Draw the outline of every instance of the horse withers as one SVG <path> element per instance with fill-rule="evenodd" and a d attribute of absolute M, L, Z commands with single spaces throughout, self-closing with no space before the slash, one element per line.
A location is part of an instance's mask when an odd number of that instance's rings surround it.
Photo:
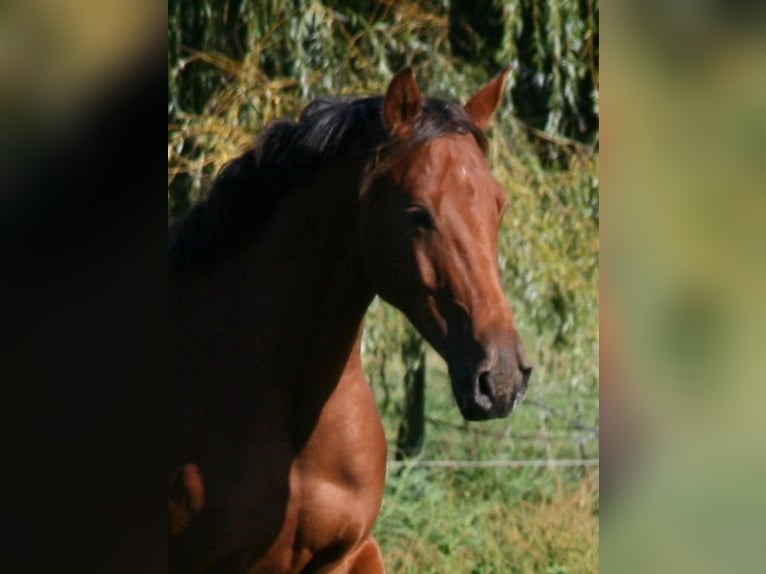
<path fill-rule="evenodd" d="M 311 103 L 296 122 L 283 120 L 269 125 L 254 147 L 222 169 L 207 198 L 169 228 L 170 321 L 169 390 L 169 571 L 175 573 L 383 573 L 381 552 L 370 533 L 381 506 L 388 453 L 379 415 L 360 360 L 363 315 L 376 294 L 401 310 L 446 361 L 457 406 L 467 420 L 506 417 L 524 396 L 531 371 L 501 284 L 497 262 L 499 226 L 509 199 L 487 165 L 485 135 L 502 95 L 508 68 L 492 80 L 463 106 L 447 100 L 423 97 L 410 67 L 394 76 L 384 97 L 319 99 Z"/>

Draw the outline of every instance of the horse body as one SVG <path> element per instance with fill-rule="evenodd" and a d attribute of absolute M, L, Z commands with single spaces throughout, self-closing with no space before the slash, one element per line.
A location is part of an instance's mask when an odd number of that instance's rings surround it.
<path fill-rule="evenodd" d="M 459 407 L 468 419 L 505 416 L 524 393 L 529 373 L 496 272 L 496 233 L 504 195 L 490 175 L 483 155 L 471 133 L 441 136 L 394 157 L 376 172 L 370 145 L 347 146 L 286 191 L 252 241 L 245 241 L 211 265 L 170 273 L 169 549 L 171 573 L 383 573 L 381 554 L 370 533 L 382 503 L 387 445 L 378 412 L 360 360 L 363 315 L 376 293 L 401 308 L 448 362 Z M 383 127 L 395 138 L 407 140 L 420 95 L 410 71 L 397 74 L 382 105 Z M 432 217 L 447 218 L 462 210 L 461 223 L 427 239 L 422 220 L 412 219 L 410 204 L 427 205 Z M 479 95 L 498 99 L 504 76 Z M 455 200 L 441 197 L 446 185 L 464 190 Z M 495 109 L 496 101 L 473 119 L 477 124 Z"/>

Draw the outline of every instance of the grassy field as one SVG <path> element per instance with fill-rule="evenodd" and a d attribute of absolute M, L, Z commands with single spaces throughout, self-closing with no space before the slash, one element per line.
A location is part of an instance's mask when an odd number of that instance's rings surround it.
<path fill-rule="evenodd" d="M 376 536 L 381 544 L 389 572 L 415 574 L 469 573 L 484 574 L 531 573 L 568 574 L 598 572 L 598 496 L 597 475 L 591 471 L 575 483 L 550 471 L 522 472 L 497 469 L 461 471 L 412 469 L 389 477 L 383 512 L 376 526 Z M 445 472 L 451 475 L 443 477 L 432 475 Z"/>
<path fill-rule="evenodd" d="M 456 573 L 529 573 L 570 574 L 598 572 L 599 493 L 598 467 L 545 468 L 439 468 L 390 465 L 382 513 L 374 531 L 380 543 L 390 572 L 403 574 Z M 566 396 L 557 395 L 533 375 L 529 396 L 533 404 L 524 403 L 507 419 L 476 423 L 463 421 L 456 406 L 441 359 L 429 350 L 426 396 L 427 436 L 420 460 L 524 460 L 588 458 L 599 456 L 597 434 L 572 428 L 566 419 L 551 414 L 535 405 L 567 403 Z M 380 387 L 376 388 L 392 453 L 401 402 L 394 385 L 386 402 Z M 590 412 L 582 412 L 580 422 L 590 425 L 597 422 L 598 398 L 594 395 L 584 402 L 592 407 Z M 543 396 L 534 386 L 547 389 Z"/>

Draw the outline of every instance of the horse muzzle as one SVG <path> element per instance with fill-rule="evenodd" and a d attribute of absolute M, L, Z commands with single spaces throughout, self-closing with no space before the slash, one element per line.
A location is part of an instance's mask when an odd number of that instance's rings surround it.
<path fill-rule="evenodd" d="M 526 394 L 532 367 L 522 366 L 511 370 L 491 369 L 477 371 L 476 375 L 458 382 L 453 375 L 453 390 L 461 413 L 466 420 L 473 421 L 487 420 L 506 417 L 522 402 Z"/>

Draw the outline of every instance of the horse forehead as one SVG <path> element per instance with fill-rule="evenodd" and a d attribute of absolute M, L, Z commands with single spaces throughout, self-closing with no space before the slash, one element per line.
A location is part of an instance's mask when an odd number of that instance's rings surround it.
<path fill-rule="evenodd" d="M 485 188 L 494 181 L 483 154 L 471 134 L 456 134 L 439 138 L 430 142 L 416 156 L 410 166 L 409 177 L 415 191 L 431 197 L 464 192 L 474 194 L 479 189 Z"/>
<path fill-rule="evenodd" d="M 456 173 L 477 172 L 488 172 L 486 161 L 472 134 L 450 134 L 431 141 L 423 148 L 422 152 L 416 155 L 415 163 L 421 162 L 425 168 L 438 172 L 451 171 Z"/>

